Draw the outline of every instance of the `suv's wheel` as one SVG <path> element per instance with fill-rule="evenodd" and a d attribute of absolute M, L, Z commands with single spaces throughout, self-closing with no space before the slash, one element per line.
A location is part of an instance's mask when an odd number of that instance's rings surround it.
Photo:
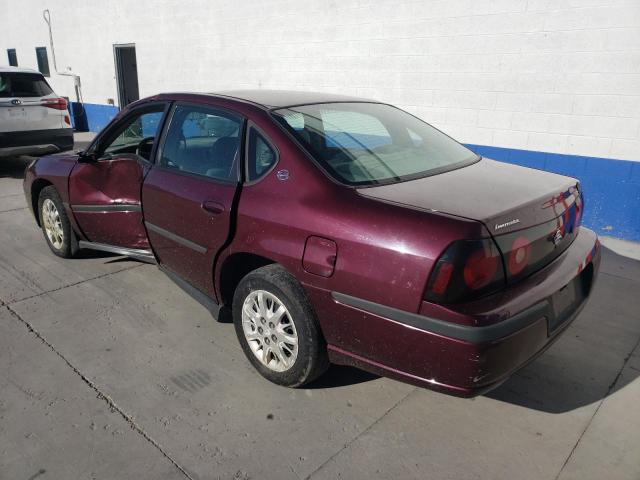
<path fill-rule="evenodd" d="M 233 302 L 233 316 L 236 333 L 246 356 L 256 369 L 267 379 L 278 384 L 291 387 L 298 387 L 310 382 L 326 371 L 329 363 L 324 340 L 314 313 L 302 287 L 292 275 L 278 265 L 268 265 L 250 273 L 242 279 L 235 292 Z"/>
<path fill-rule="evenodd" d="M 38 213 L 43 233 L 49 247 L 55 255 L 65 258 L 70 258 L 75 254 L 78 249 L 78 242 L 72 229 L 61 199 L 56 189 L 52 186 L 47 186 L 40 192 L 38 204 Z"/>

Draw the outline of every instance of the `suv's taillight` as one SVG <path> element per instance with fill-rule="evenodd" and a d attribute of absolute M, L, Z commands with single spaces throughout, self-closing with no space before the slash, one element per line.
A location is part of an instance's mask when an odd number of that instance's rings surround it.
<path fill-rule="evenodd" d="M 504 268 L 501 255 L 496 245 L 492 239 L 488 239 L 469 241 L 463 240 L 452 243 L 438 260 L 430 276 L 425 293 L 425 300 L 440 303 L 457 303 L 470 300 L 495 291 L 505 286 Z"/>
<path fill-rule="evenodd" d="M 48 108 L 52 108 L 58 110 L 67 110 L 67 101 L 61 97 L 57 98 L 51 98 L 43 99 L 41 105 Z"/>

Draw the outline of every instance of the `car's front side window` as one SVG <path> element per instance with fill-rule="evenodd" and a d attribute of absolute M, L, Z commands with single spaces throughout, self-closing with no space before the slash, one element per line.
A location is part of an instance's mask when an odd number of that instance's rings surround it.
<path fill-rule="evenodd" d="M 206 107 L 179 105 L 174 110 L 159 160 L 159 165 L 166 168 L 187 173 L 200 175 L 219 180 L 228 181 L 237 181 L 238 175 L 238 154 L 242 132 L 242 119 L 231 114 Z"/>
<path fill-rule="evenodd" d="M 164 105 L 160 105 L 151 111 L 145 109 L 145 111 L 135 115 L 118 128 L 112 140 L 108 140 L 102 148 L 102 154 L 132 153 L 136 153 L 149 161 L 151 149 L 160 128 L 164 110 Z"/>

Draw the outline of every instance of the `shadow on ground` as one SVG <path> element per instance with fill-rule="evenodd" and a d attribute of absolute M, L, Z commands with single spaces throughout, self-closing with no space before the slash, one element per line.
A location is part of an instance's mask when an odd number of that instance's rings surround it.
<path fill-rule="evenodd" d="M 604 247 L 600 274 L 588 304 L 575 322 L 547 352 L 517 373 L 501 386 L 485 395 L 486 397 L 550 413 L 563 413 L 600 401 L 606 396 L 614 393 L 636 380 L 640 373 L 637 369 L 628 369 L 628 373 L 621 377 L 621 372 L 630 355 L 638 345 L 640 337 L 640 300 L 637 295 L 640 290 L 640 262 L 617 254 Z"/>
<path fill-rule="evenodd" d="M 380 378 L 379 376 L 350 366 L 336 365 L 331 365 L 326 373 L 313 382 L 305 386 L 306 389 L 326 389 L 353 385 L 366 382 Z"/>
<path fill-rule="evenodd" d="M 379 376 L 353 367 L 340 365 L 331 365 L 327 372 L 313 382 L 305 386 L 306 389 L 323 389 L 347 386 L 361 383 L 377 379 Z M 233 324 L 232 312 L 230 308 L 223 306 L 220 310 L 217 317 L 217 322 L 222 323 Z"/>
<path fill-rule="evenodd" d="M 120 257 L 113 253 L 103 251 L 88 249 L 80 249 L 72 259 L 73 260 L 80 260 L 92 258 L 101 258 L 110 259 L 104 263 L 116 263 L 122 261 L 136 261 L 125 257 Z"/>
<path fill-rule="evenodd" d="M 23 156 L 16 157 L 12 156 L 13 157 L 0 157 L 0 178 L 8 178 L 23 179 L 25 170 L 28 165 L 35 157 Z"/>

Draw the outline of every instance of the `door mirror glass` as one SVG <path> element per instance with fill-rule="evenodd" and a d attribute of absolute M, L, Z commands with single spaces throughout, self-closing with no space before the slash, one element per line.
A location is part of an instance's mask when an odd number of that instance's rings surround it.
<path fill-rule="evenodd" d="M 82 152 L 78 152 L 78 161 L 81 163 L 92 163 L 96 161 L 97 161 L 97 157 L 95 153 L 91 152 L 81 151 Z"/>

